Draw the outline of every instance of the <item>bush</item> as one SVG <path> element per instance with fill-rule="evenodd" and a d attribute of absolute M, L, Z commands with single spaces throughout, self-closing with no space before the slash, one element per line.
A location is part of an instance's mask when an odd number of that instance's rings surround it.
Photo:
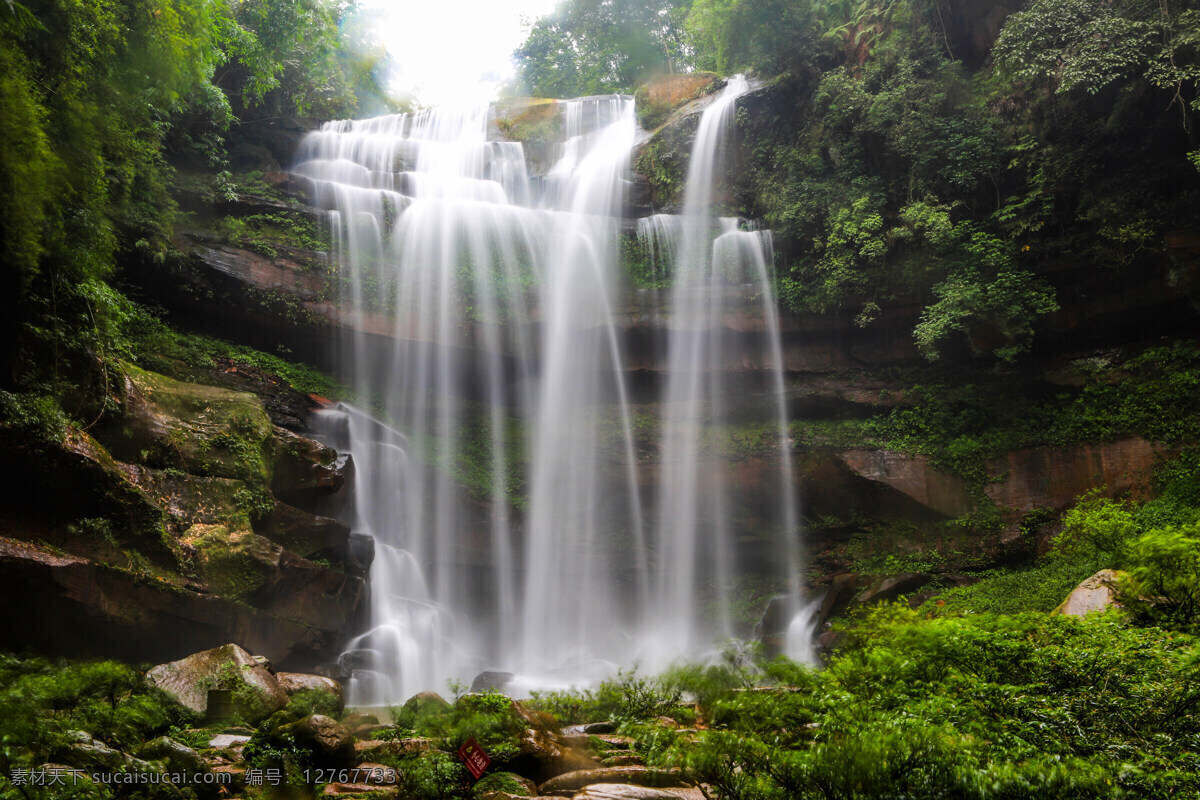
<path fill-rule="evenodd" d="M 1200 522 L 1182 527 L 1157 529 L 1145 533 L 1132 543 L 1129 556 L 1128 579 L 1121 588 L 1121 602 L 1145 619 L 1184 630 L 1195 631 L 1200 627 Z"/>
<path fill-rule="evenodd" d="M 22 660 L 10 655 L 0 655 L 0 773 L 7 777 L 16 768 L 30 769 L 65 756 L 74 731 L 84 731 L 113 748 L 127 751 L 140 743 L 194 722 L 193 715 L 160 691 L 147 685 L 137 671 L 126 665 L 111 661 L 54 663 L 40 659 Z"/>
<path fill-rule="evenodd" d="M 604 681 L 594 689 L 577 689 L 561 692 L 534 693 L 530 706 L 553 716 L 562 724 L 602 721 L 633 721 L 651 719 L 673 713 L 682 695 L 682 688 L 677 681 L 638 676 L 635 671 L 621 670 L 614 680 Z"/>
<path fill-rule="evenodd" d="M 772 669 L 792 685 L 727 693 L 714 704 L 712 730 L 702 732 L 696 742 L 681 740 L 662 760 L 683 764 L 688 778 L 711 783 L 723 797 L 750 800 L 782 798 L 980 798 L 1095 797 L 1189 795 L 1200 789 L 1189 741 L 1200 732 L 1200 697 L 1194 639 L 1189 636 L 1123 626 L 1111 615 L 1079 619 L 1038 614 L 924 620 L 903 606 L 883 606 L 870 612 L 846 635 L 846 645 L 820 673 L 779 662 Z"/>
<path fill-rule="evenodd" d="M 285 710 L 299 719 L 315 714 L 325 715 L 337 719 L 341 714 L 342 709 L 341 704 L 335 696 L 328 692 L 316 689 L 302 689 L 292 696 Z"/>

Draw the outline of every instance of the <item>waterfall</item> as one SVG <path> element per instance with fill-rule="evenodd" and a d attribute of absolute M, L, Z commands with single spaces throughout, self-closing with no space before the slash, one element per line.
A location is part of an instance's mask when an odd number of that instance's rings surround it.
<path fill-rule="evenodd" d="M 786 444 L 782 360 L 770 280 L 770 234 L 735 227 L 715 236 L 710 189 L 722 170 L 719 155 L 733 101 L 746 85 L 736 78 L 700 120 L 683 217 L 640 222 L 674 276 L 663 472 L 667 484 L 654 499 L 642 489 L 620 320 L 625 290 L 619 276 L 619 242 L 636 130 L 633 99 L 617 95 L 558 103 L 562 130 L 556 162 L 543 177 L 531 180 L 521 144 L 495 140 L 486 106 L 329 123 L 303 140 L 293 174 L 308 181 L 314 202 L 330 211 L 345 336 L 341 356 L 361 408 L 343 404 L 320 415 L 321 434 L 353 460 L 355 501 L 347 517 L 354 531 L 376 543 L 365 625 L 342 654 L 354 705 L 386 703 L 491 669 L 512 670 L 531 685 L 562 685 L 601 678 L 621 666 L 657 667 L 683 655 L 700 654 L 717 637 L 733 633 L 728 619 L 714 626 L 697 616 L 695 598 L 715 581 L 719 608 L 727 608 L 734 561 L 725 490 L 706 492 L 695 464 L 700 424 L 723 414 L 718 372 L 730 355 L 719 325 L 725 311 L 761 317 L 773 370 L 765 391 L 777 405 L 781 448 Z M 790 465 L 784 451 L 780 481 L 783 572 L 798 577 Z"/>
<path fill-rule="evenodd" d="M 778 452 L 775 552 L 769 554 L 786 594 L 791 617 L 800 614 L 798 515 L 791 464 L 779 323 L 773 291 L 770 231 L 740 230 L 738 219 L 715 217 L 713 195 L 726 171 L 725 159 L 736 99 L 749 89 L 743 76 L 734 76 L 699 121 L 689 164 L 681 216 L 656 216 L 639 224 L 639 233 L 656 265 L 667 260 L 672 277 L 668 327 L 668 377 L 662 411 L 663 461 L 662 497 L 658 509 L 655 539 L 659 556 L 654 604 L 661 622 L 647 640 L 655 646 L 650 662 L 661 668 L 679 653 L 696 653 L 717 639 L 732 637 L 733 578 L 747 565 L 738 566 L 732 531 L 730 488 L 734 482 L 728 458 L 705 448 L 705 432 L 720 431 L 730 425 L 728 375 L 742 368 L 743 346 L 729 318 L 752 319 L 762 326 L 768 367 L 762 391 L 771 406 Z M 803 637 L 796 635 L 790 652 L 800 656 Z M 716 608 L 716 616 L 702 614 L 705 606 Z"/>

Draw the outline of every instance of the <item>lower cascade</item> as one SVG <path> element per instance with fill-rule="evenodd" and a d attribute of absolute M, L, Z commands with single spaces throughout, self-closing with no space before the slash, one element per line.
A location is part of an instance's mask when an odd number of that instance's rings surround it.
<path fill-rule="evenodd" d="M 678 658 L 715 656 L 729 639 L 750 634 L 734 610 L 747 581 L 771 586 L 785 612 L 787 654 L 804 659 L 810 637 L 801 595 L 800 512 L 791 465 L 782 350 L 773 291 L 771 233 L 742 220 L 717 217 L 715 196 L 723 175 L 736 101 L 749 87 L 738 75 L 707 105 L 698 122 L 681 213 L 638 219 L 636 240 L 671 289 L 636 302 L 622 277 L 621 254 L 637 124 L 632 97 L 591 97 L 558 103 L 562 132 L 552 168 L 532 176 L 521 143 L 498 140 L 491 109 L 439 110 L 327 124 L 305 138 L 293 173 L 309 182 L 315 202 L 329 209 L 344 305 L 356 316 L 341 356 L 359 402 L 323 412 L 320 434 L 354 461 L 353 530 L 375 541 L 366 624 L 341 655 L 354 705 L 385 704 L 489 670 L 512 672 L 517 687 L 548 688 L 598 680 L 621 668 L 663 669 Z M 722 440 L 736 414 L 767 421 L 771 477 L 753 522 L 738 517 L 730 490 L 738 481 Z M 635 382 L 625 330 L 631 313 L 656 317 L 663 368 Z"/>

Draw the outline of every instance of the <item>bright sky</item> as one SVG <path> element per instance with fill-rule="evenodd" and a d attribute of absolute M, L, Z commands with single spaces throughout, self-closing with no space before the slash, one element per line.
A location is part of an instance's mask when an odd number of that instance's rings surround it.
<path fill-rule="evenodd" d="M 524 16 L 530 22 L 552 11 L 556 0 L 364 0 L 361 7 L 382 9 L 385 17 L 377 33 L 392 54 L 397 71 L 392 83 L 396 90 L 414 93 L 422 105 L 445 105 L 492 99 L 500 84 L 512 75 L 511 53 L 524 41 L 528 29 L 521 23 Z"/>

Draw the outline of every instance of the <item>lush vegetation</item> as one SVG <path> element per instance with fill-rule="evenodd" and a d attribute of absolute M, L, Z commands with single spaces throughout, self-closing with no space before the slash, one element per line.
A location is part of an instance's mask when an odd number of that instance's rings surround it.
<path fill-rule="evenodd" d="M 105 412 L 107 387 L 113 386 L 121 359 L 129 359 L 131 306 L 113 286 L 121 265 L 135 259 L 160 264 L 170 257 L 175 204 L 168 190 L 176 164 L 201 166 L 227 181 L 229 152 L 254 139 L 260 123 L 286 114 L 345 115 L 382 108 L 386 102 L 378 79 L 385 55 L 352 5 L 323 0 L 40 0 L 0 4 L 0 118 L 5 140 L 0 152 L 0 342 L 0 387 L 26 406 L 50 403 L 86 426 Z M 263 234 L 276 220 L 239 220 L 243 235 L 270 246 Z"/>
<path fill-rule="evenodd" d="M 1197 722 L 1195 643 L 1191 637 L 1161 630 L 1126 627 L 1110 616 L 1086 620 L 1036 614 L 1005 617 L 984 615 L 924 621 L 906 610 L 886 606 L 860 621 L 845 645 L 820 673 L 782 663 L 768 665 L 762 675 L 712 669 L 692 672 L 693 686 L 713 697 L 702 711 L 711 728 L 695 736 L 648 731 L 642 745 L 659 763 L 682 763 L 689 776 L 709 782 L 725 798 L 1045 797 L 1193 796 L 1197 790 L 1194 742 Z M 740 686 L 775 682 L 776 688 L 719 690 L 740 678 Z"/>
<path fill-rule="evenodd" d="M 518 67 L 516 91 L 543 97 L 571 97 L 632 90 L 636 83 L 654 73 L 669 71 L 686 57 L 687 49 L 683 25 L 688 3 L 677 0 L 573 0 L 560 4 L 555 14 L 536 20 L 525 43 L 513 54 Z"/>
<path fill-rule="evenodd" d="M 928 0 L 869 3 L 731 0 L 631 4 L 655 21 L 630 31 L 600 21 L 617 6 L 572 0 L 538 23 L 515 58 L 523 88 L 557 97 L 606 90 L 631 91 L 657 74 L 679 68 L 755 72 L 772 83 L 738 114 L 745 146 L 727 211 L 766 220 L 777 236 L 779 299 L 791 310 L 845 315 L 865 328 L 893 309 L 913 317 L 916 346 L 930 360 L 985 354 L 1009 362 L 1029 347 L 1040 323 L 1061 306 L 1062 294 L 1082 291 L 1064 280 L 1104 281 L 1162 268 L 1165 233 L 1195 225 L 1200 182 L 1195 113 L 1200 107 L 1200 10 L 1193 1 L 1161 7 L 1133 0 L 1107 4 L 1075 0 L 1033 0 L 1000 24 L 988 3 L 968 2 L 950 11 Z M 680 156 L 652 141 L 637 165 L 668 203 L 678 201 Z M 648 36 L 657 43 L 657 58 L 646 59 Z M 1091 272 L 1062 270 L 1062 266 L 1089 263 Z"/>

